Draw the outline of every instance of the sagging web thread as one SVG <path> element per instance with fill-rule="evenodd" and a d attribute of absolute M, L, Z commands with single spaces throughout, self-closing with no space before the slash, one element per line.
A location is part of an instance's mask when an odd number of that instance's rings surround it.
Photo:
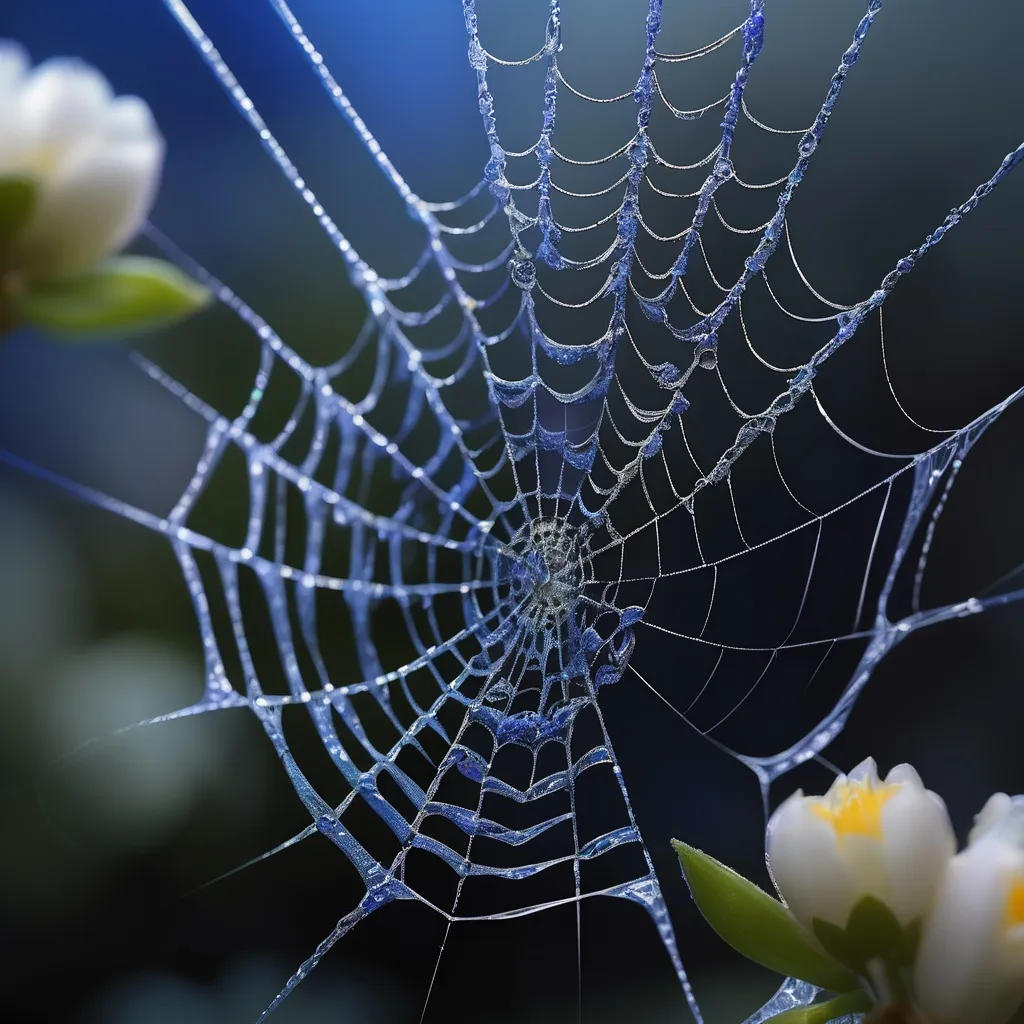
<path fill-rule="evenodd" d="M 601 895 L 645 907 L 660 935 L 696 1020 L 700 1020 L 652 861 L 641 837 L 601 704 L 601 690 L 631 672 L 709 742 L 789 654 L 812 649 L 820 666 L 838 645 L 860 644 L 856 668 L 828 714 L 798 742 L 770 757 L 732 753 L 756 773 L 762 787 L 823 750 L 839 730 L 877 663 L 902 639 L 922 626 L 1017 600 L 1024 592 L 1004 589 L 954 605 L 921 609 L 920 588 L 935 525 L 966 454 L 1020 391 L 961 429 L 939 432 L 922 452 L 899 456 L 863 446 L 841 430 L 814 389 L 819 369 L 856 336 L 882 330 L 882 306 L 902 278 L 1024 158 L 1021 146 L 860 302 L 839 305 L 816 292 L 798 263 L 786 216 L 883 2 L 870 1 L 806 131 L 772 129 L 749 112 L 745 92 L 765 40 L 765 0 L 752 0 L 746 20 L 721 37 L 685 54 L 660 51 L 661 1 L 650 0 L 636 88 L 615 97 L 589 97 L 562 74 L 561 7 L 552 0 L 540 47 L 522 60 L 491 52 L 473 0 L 462 3 L 488 156 L 480 184 L 455 202 L 431 203 L 416 196 L 375 140 L 284 0 L 269 0 L 332 100 L 424 233 L 423 254 L 401 278 L 380 278 L 329 217 L 183 0 L 163 0 L 338 252 L 368 311 L 363 328 L 333 364 L 307 363 L 244 301 L 151 227 L 152 240 L 208 284 L 259 339 L 260 361 L 249 399 L 238 416 L 225 416 L 142 358 L 139 365 L 208 423 L 205 448 L 182 498 L 162 517 L 63 481 L 80 496 L 168 536 L 185 576 L 203 637 L 207 680 L 203 698 L 178 716 L 244 705 L 258 718 L 313 823 L 278 850 L 319 832 L 337 847 L 361 877 L 366 893 L 287 983 L 265 1012 L 270 1014 L 339 939 L 370 913 L 398 899 L 423 901 L 448 921 L 525 915 Z M 716 597 L 732 569 L 796 536 L 808 542 L 791 624 L 772 644 L 745 646 L 719 640 L 713 626 Z M 879 508 L 852 628 L 844 635 L 805 639 L 799 633 L 824 531 L 850 506 L 865 501 Z M 775 446 L 785 417 L 808 405 L 844 444 L 885 469 L 844 501 L 816 511 L 790 487 Z M 242 453 L 249 483 L 249 519 L 242 543 L 223 542 L 189 526 L 196 504 L 230 451 Z M 532 65 L 544 68 L 539 135 L 525 151 L 504 148 L 488 73 Z M 688 702 L 640 674 L 630 659 L 645 628 L 712 653 L 710 672 Z M 569 103 L 636 108 L 634 133 L 601 159 L 578 159 L 556 145 L 556 124 Z M 788 319 L 824 325 L 825 338 L 789 367 L 763 356 L 742 308 L 757 286 Z M 765 537 L 744 526 L 734 488 L 738 466 L 755 451 L 767 452 L 788 525 Z M 667 71 L 730 47 L 739 61 L 722 99 L 690 111 L 673 103 Z M 565 896 L 537 904 L 503 889 L 505 903 L 481 916 L 462 912 L 475 882 L 492 878 L 518 883 L 565 871 Z M 745 131 L 781 136 L 794 155 L 775 181 L 747 183 L 733 165 L 737 139 Z M 286 723 L 299 713 L 311 720 L 345 795 L 329 800 L 311 783 L 293 752 Z M 776 384 L 762 406 L 744 410 L 732 397 L 724 367 L 727 343 L 749 351 Z M 714 148 L 688 163 L 668 159 L 654 123 L 667 110 L 673 135 L 706 116 L 722 119 Z M 772 290 L 765 270 L 779 249 L 825 312 L 813 319 L 790 312 Z M 577 789 L 603 775 L 619 809 L 620 826 L 589 835 L 578 828 Z M 699 708 L 732 656 L 756 656 L 758 667 L 725 711 L 704 722 Z M 277 693 L 250 647 L 255 592 L 273 632 L 284 681 Z M 733 226 L 721 208 L 739 190 L 775 199 L 767 220 L 754 228 Z M 260 419 L 266 393 L 285 378 L 299 395 L 284 426 L 269 432 Z M 370 852 L 353 824 L 367 808 L 391 830 L 397 851 L 388 859 Z M 340 679 L 322 651 L 324 632 L 350 629 L 358 664 Z M 703 587 L 702 624 L 687 632 L 674 618 L 673 585 Z M 588 885 L 588 866 L 628 846 L 637 856 L 615 884 Z M 916 551 L 918 560 L 911 612 L 891 619 L 888 606 L 898 575 Z M 725 399 L 707 419 L 732 425 L 712 457 L 698 456 L 702 402 Z M 424 861 L 447 864 L 455 883 L 446 900 L 432 897 L 418 881 Z M 789 981 L 755 1020 L 813 998 L 813 988 Z M 725 494 L 736 531 L 725 545 L 706 538 L 721 531 L 710 497 Z M 715 232 L 744 250 L 728 276 L 712 257 Z M 501 766 L 509 750 L 525 751 L 533 767 L 517 785 Z M 693 300 L 695 275 L 706 274 L 716 298 L 706 310 Z M 234 634 L 217 636 L 210 600 L 225 603 Z M 530 850 L 560 835 L 562 853 L 537 861 Z M 379 630 L 384 616 L 401 625 L 401 646 Z M 883 553 L 879 537 L 895 521 L 898 539 Z M 527 826 L 512 823 L 536 804 L 542 815 Z"/>

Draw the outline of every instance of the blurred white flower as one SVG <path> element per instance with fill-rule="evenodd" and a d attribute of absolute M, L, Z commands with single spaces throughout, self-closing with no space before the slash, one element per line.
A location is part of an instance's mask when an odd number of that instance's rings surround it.
<path fill-rule="evenodd" d="M 991 798 L 977 818 L 968 847 L 949 862 L 932 911 L 927 919 L 915 962 L 915 988 L 919 1006 L 934 1024 L 1006 1024 L 1024 998 L 1024 798 L 998 793 Z"/>
<path fill-rule="evenodd" d="M 95 68 L 71 59 L 50 60 L 30 69 L 27 54 L 16 44 L 0 41 L 0 181 L 25 180 L 35 186 L 35 197 L 25 223 L 13 235 L 1 269 L 25 282 L 54 280 L 81 273 L 124 246 L 139 230 L 155 199 L 165 147 L 145 101 L 133 96 L 115 97 L 109 83 Z"/>
<path fill-rule="evenodd" d="M 116 736 L 116 730 L 191 705 L 202 692 L 202 667 L 191 659 L 155 641 L 139 636 L 124 634 L 73 652 L 50 673 L 39 724 L 44 743 L 56 757 L 65 757 L 93 740 L 103 741 L 67 763 L 60 775 L 66 798 L 84 815 L 92 829 L 109 847 L 142 848 L 164 841 L 227 765 L 231 735 L 204 718 L 148 725 Z"/>
<path fill-rule="evenodd" d="M 807 797 L 799 790 L 776 810 L 768 825 L 767 850 L 770 871 L 780 893 L 796 919 L 809 928 L 816 917 L 845 929 L 851 908 L 868 894 L 885 903 L 904 926 L 922 916 L 929 907 L 946 866 L 956 849 L 955 837 L 942 799 L 924 787 L 915 769 L 905 764 L 893 768 L 883 782 L 879 780 L 874 759 L 868 758 L 847 775 L 839 775 L 824 797 Z"/>

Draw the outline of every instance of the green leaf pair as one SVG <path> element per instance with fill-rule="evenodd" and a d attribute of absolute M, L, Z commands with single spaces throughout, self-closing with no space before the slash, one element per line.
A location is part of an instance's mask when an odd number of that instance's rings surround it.
<path fill-rule="evenodd" d="M 888 906 L 873 896 L 864 896 L 852 908 L 845 929 L 816 917 L 812 920 L 814 932 L 823 947 L 838 961 L 859 974 L 865 974 L 868 961 L 880 959 L 893 970 L 912 966 L 920 937 L 921 923 L 917 920 L 904 929 Z"/>
<path fill-rule="evenodd" d="M 209 290 L 169 263 L 155 258 L 128 256 L 110 257 L 84 273 L 69 278 L 37 281 L 23 278 L 11 253 L 19 235 L 29 223 L 39 195 L 36 183 L 27 177 L 0 178 L 0 333 L 23 323 L 65 339 L 114 336 L 164 326 L 201 309 L 212 299 Z"/>
<path fill-rule="evenodd" d="M 685 843 L 673 840 L 687 884 L 698 907 L 711 926 L 724 941 L 749 959 L 781 974 L 801 979 L 840 995 L 832 1000 L 786 1011 L 771 1019 L 782 1024 L 822 1024 L 842 1015 L 869 1009 L 871 1002 L 856 974 L 826 950 L 821 948 L 780 902 L 727 866 Z"/>

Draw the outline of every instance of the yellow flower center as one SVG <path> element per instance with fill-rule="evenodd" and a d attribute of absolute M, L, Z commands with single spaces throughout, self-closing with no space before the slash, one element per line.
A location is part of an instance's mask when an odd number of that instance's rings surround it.
<path fill-rule="evenodd" d="M 858 835 L 878 839 L 882 839 L 882 809 L 899 787 L 899 783 L 874 787 L 869 781 L 853 781 L 841 785 L 827 798 L 812 805 L 813 813 L 831 824 L 839 837 Z M 1022 889 L 1022 900 L 1024 900 L 1024 889 Z"/>
<path fill-rule="evenodd" d="M 1011 882 L 1006 899 L 1004 913 L 1004 926 L 1007 930 L 1024 924 L 1024 876 L 1017 875 Z"/>

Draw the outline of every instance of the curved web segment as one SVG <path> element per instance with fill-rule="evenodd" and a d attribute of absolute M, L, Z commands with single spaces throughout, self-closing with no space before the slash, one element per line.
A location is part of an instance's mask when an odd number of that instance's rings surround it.
<path fill-rule="evenodd" d="M 353 924 L 394 899 L 421 900 L 449 920 L 511 917 L 603 894 L 641 904 L 657 926 L 697 1021 L 701 1014 L 686 979 L 656 873 L 639 831 L 601 706 L 601 689 L 631 672 L 656 687 L 631 661 L 642 628 L 710 653 L 710 673 L 688 703 L 675 693 L 658 693 L 690 726 L 727 750 L 716 734 L 789 655 L 811 649 L 820 663 L 842 642 L 861 645 L 857 668 L 827 715 L 788 749 L 768 758 L 737 754 L 763 784 L 825 749 L 878 662 L 901 639 L 920 626 L 1018 599 L 1022 592 L 1005 590 L 958 604 L 921 611 L 918 599 L 931 536 L 962 461 L 980 435 L 1021 392 L 922 452 L 895 456 L 863 446 L 841 430 L 814 389 L 816 374 L 880 309 L 903 275 L 1024 158 L 1021 146 L 863 301 L 844 306 L 818 295 L 800 269 L 785 218 L 882 3 L 870 0 L 807 131 L 779 132 L 752 117 L 745 94 L 765 42 L 765 2 L 753 0 L 743 24 L 689 53 L 661 51 L 662 4 L 650 0 L 634 91 L 611 97 L 588 97 L 562 71 L 561 7 L 552 0 L 537 52 L 523 60 L 490 52 L 475 0 L 462 1 L 489 157 L 479 186 L 454 203 L 427 203 L 415 195 L 377 143 L 283 0 L 269 0 L 332 99 L 424 232 L 424 253 L 403 278 L 382 279 L 368 266 L 324 210 L 184 3 L 164 1 L 336 248 L 368 311 L 363 330 L 335 363 L 310 366 L 245 303 L 153 229 L 153 240 L 211 286 L 260 341 L 260 364 L 247 405 L 232 419 L 146 363 L 142 368 L 208 422 L 206 446 L 192 479 L 171 514 L 158 518 L 78 487 L 78 494 L 168 535 L 189 585 L 204 642 L 208 682 L 203 700 L 182 715 L 244 703 L 260 720 L 313 823 L 286 846 L 319 830 L 359 872 L 367 894 L 286 984 L 268 1014 Z M 778 637 L 750 645 L 716 640 L 716 596 L 736 564 L 750 564 L 795 538 L 805 544 L 806 571 Z M 823 539 L 848 506 L 863 502 L 878 506 L 851 631 L 808 640 L 800 632 Z M 816 512 L 789 487 L 776 447 L 788 415 L 806 406 L 841 444 L 883 468 L 868 485 Z M 523 152 L 505 150 L 488 75 L 534 65 L 544 68 L 538 139 Z M 237 543 L 220 542 L 190 525 L 205 490 L 230 452 L 241 454 L 250 486 L 248 522 Z M 761 356 L 742 309 L 756 288 L 783 315 L 826 332 L 790 367 Z M 613 153 L 579 160 L 557 145 L 557 125 L 581 105 L 609 111 L 632 105 L 636 121 Z M 763 537 L 744 527 L 738 473 L 746 453 L 767 452 L 787 521 Z M 673 104 L 671 69 L 732 48 L 736 67 L 721 99 L 690 111 Z M 746 132 L 798 138 L 777 181 L 750 185 L 736 170 Z M 765 270 L 785 239 L 784 254 L 825 313 L 815 319 L 789 313 L 772 290 Z M 750 353 L 766 379 L 764 399 L 745 412 L 729 392 L 730 360 Z M 292 737 L 301 719 L 310 722 L 332 768 L 330 787 L 314 782 Z M 776 199 L 763 225 L 735 228 L 722 211 L 740 191 Z M 712 147 L 692 160 L 674 156 L 680 135 L 707 115 L 722 119 Z M 753 656 L 757 665 L 731 671 L 744 688 L 704 714 L 723 660 Z M 893 587 L 914 551 L 919 559 L 911 612 L 890 613 Z M 581 790 L 617 815 L 614 826 L 587 827 L 578 811 Z M 703 589 L 697 625 L 688 632 L 677 613 L 689 583 Z M 788 982 L 771 1005 L 774 1012 L 814 997 L 811 988 Z M 326 649 L 328 633 L 353 641 L 344 665 Z M 293 394 L 285 421 L 274 420 L 269 394 Z M 262 658 L 253 637 L 268 626 L 277 658 Z M 231 635 L 219 634 L 213 605 L 226 609 Z M 714 299 L 697 305 L 698 286 Z"/>

